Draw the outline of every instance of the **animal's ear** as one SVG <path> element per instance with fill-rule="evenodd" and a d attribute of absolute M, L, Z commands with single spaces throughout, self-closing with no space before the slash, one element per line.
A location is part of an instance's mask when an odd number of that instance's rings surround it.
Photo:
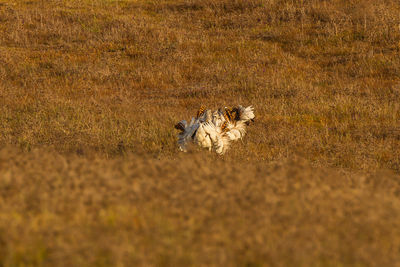
<path fill-rule="evenodd" d="M 201 105 L 201 106 L 197 112 L 196 117 L 197 118 L 198 118 L 202 115 L 203 115 L 206 109 L 207 108 L 203 105 Z"/>
<path fill-rule="evenodd" d="M 184 124 L 181 122 L 177 123 L 175 126 L 174 124 L 174 128 L 183 132 L 185 129 Z"/>

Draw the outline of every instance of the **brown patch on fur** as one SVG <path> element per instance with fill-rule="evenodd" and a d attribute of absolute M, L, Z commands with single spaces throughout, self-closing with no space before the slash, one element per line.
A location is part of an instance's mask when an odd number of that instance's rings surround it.
<path fill-rule="evenodd" d="M 203 115 L 206 109 L 207 108 L 203 105 L 201 105 L 201 106 L 197 112 L 196 117 L 197 118 L 198 118 Z"/>

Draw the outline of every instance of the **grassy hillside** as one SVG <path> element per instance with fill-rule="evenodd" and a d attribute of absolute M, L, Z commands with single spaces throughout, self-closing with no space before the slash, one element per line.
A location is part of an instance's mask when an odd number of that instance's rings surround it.
<path fill-rule="evenodd" d="M 0 261 L 5 266 L 28 265 L 109 265 L 113 264 L 194 265 L 332 265 L 393 265 L 400 262 L 399 220 L 400 124 L 400 2 L 393 0 L 321 0 L 300 1 L 278 0 L 66 0 L 0 1 Z M 201 152 L 181 156 L 177 149 L 175 123 L 182 119 L 189 119 L 201 104 L 211 108 L 241 104 L 255 106 L 256 119 L 243 142 L 235 143 L 224 157 Z"/>

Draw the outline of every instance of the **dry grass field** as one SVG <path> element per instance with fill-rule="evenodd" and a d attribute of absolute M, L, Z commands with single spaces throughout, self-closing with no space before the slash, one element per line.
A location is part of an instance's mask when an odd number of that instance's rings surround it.
<path fill-rule="evenodd" d="M 400 266 L 400 2 L 396 0 L 63 0 L 0 0 L 0 266 L 326 266 Z M 175 122 L 193 116 L 201 103 L 211 108 L 241 104 L 254 106 L 256 118 L 243 142 L 236 142 L 223 157 L 201 151 L 182 154 L 177 150 Z"/>

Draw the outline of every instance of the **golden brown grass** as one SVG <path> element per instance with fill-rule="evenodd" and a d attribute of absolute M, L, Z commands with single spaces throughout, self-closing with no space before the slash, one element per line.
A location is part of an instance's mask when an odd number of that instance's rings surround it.
<path fill-rule="evenodd" d="M 29 265 L 69 266 L 122 265 L 186 266 L 190 265 L 247 266 L 273 265 L 278 266 L 390 266 L 400 262 L 400 182 L 399 177 L 389 173 L 370 175 L 340 173 L 333 170 L 312 168 L 302 160 L 292 160 L 277 164 L 234 164 L 217 160 L 212 156 L 194 154 L 161 160 L 133 155 L 106 160 L 97 156 L 87 158 L 37 150 L 25 154 L 9 148 L 0 151 L 1 166 L 0 259 L 4 266 Z"/>
<path fill-rule="evenodd" d="M 400 140 L 400 2 L 393 0 L 321 0 L 300 1 L 278 0 L 66 0 L 0 1 L 0 144 L 1 150 L 0 173 L 0 260 L 5 266 L 26 265 L 113 265 L 118 264 L 191 265 L 212 264 L 219 265 L 399 265 L 399 202 Z M 257 119 L 243 142 L 235 143 L 224 158 L 205 153 L 182 155 L 177 151 L 174 123 L 193 115 L 201 103 L 212 108 L 237 104 L 254 105 Z M 298 157 L 307 162 L 291 164 L 287 160 Z M 377 174 L 382 168 L 390 171 Z"/>

